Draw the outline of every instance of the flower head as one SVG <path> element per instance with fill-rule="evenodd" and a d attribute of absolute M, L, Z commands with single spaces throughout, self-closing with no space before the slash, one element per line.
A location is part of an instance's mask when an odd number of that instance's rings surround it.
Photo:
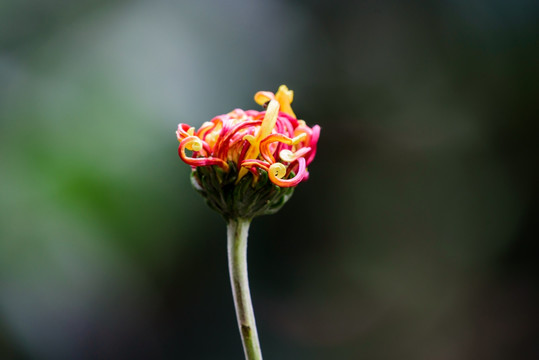
<path fill-rule="evenodd" d="M 193 184 L 207 199 L 211 196 L 222 199 L 229 192 L 238 192 L 232 187 L 240 188 L 259 195 L 264 193 L 262 198 L 255 196 L 257 201 L 267 206 L 273 204 L 268 197 L 275 196 L 280 203 L 285 193 L 291 195 L 292 188 L 308 178 L 309 174 L 307 168 L 315 157 L 320 128 L 317 124 L 311 128 L 302 120 L 298 120 L 291 107 L 294 93 L 282 84 L 276 94 L 262 90 L 255 94 L 254 100 L 259 104 L 267 107 L 265 111 L 246 110 L 236 109 L 226 114 L 220 115 L 205 123 L 197 130 L 186 124 L 178 124 L 177 137 L 180 143 L 178 150 L 179 155 L 183 161 L 193 168 Z M 231 200 L 219 201 L 218 210 L 222 213 L 227 213 L 234 205 L 229 201 L 238 202 L 239 193 Z M 252 214 L 268 213 L 268 208 L 263 208 L 260 213 L 250 211 L 246 213 L 233 211 L 233 216 L 248 217 Z M 269 188 L 272 196 L 265 193 Z M 249 190 L 244 184 L 250 185 Z M 191 150 L 191 155 L 186 154 Z"/>

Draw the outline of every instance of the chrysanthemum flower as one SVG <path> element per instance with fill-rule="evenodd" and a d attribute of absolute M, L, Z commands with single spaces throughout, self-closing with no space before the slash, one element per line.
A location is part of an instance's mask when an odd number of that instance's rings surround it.
<path fill-rule="evenodd" d="M 177 137 L 180 143 L 178 150 L 180 158 L 192 168 L 191 178 L 193 186 L 206 200 L 209 205 L 223 216 L 227 222 L 228 260 L 232 290 L 238 323 L 246 360 L 262 360 L 247 277 L 247 236 L 250 223 L 254 217 L 278 211 L 291 196 L 295 186 L 309 177 L 307 168 L 315 158 L 320 131 L 320 126 L 309 127 L 303 120 L 298 120 L 291 107 L 294 93 L 282 84 L 276 93 L 262 91 L 255 94 L 255 102 L 266 107 L 265 111 L 235 109 L 227 114 L 220 115 L 205 123 L 198 130 L 186 124 L 178 124 Z"/>
<path fill-rule="evenodd" d="M 292 188 L 309 177 L 308 167 L 315 157 L 320 130 L 318 124 L 311 128 L 302 120 L 298 120 L 291 107 L 294 93 L 282 84 L 276 94 L 262 90 L 253 96 L 257 103 L 268 108 L 264 111 L 246 110 L 236 109 L 226 114 L 217 116 L 209 122 L 205 122 L 198 130 L 186 124 L 178 124 L 177 137 L 180 143 L 178 150 L 180 158 L 192 167 L 194 176 L 193 185 L 207 197 L 207 192 L 217 192 L 222 194 L 209 194 L 223 199 L 223 192 L 230 191 L 232 183 L 238 185 L 248 176 L 251 188 L 259 191 L 272 184 L 267 184 L 266 177 L 279 188 L 271 193 L 290 194 L 285 188 Z M 222 213 L 232 206 L 228 201 L 221 202 L 216 209 Z M 262 200 L 268 204 L 268 193 Z M 241 216 L 250 214 L 236 213 Z M 233 200 L 238 202 L 238 196 Z"/>

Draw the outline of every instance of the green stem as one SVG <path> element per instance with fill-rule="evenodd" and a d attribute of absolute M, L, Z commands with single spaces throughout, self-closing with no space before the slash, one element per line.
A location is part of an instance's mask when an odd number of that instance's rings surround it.
<path fill-rule="evenodd" d="M 249 287 L 247 269 L 247 239 L 250 220 L 244 219 L 237 219 L 235 220 L 229 220 L 227 228 L 228 242 L 228 260 L 231 284 L 240 334 L 241 336 L 246 360 L 262 360 L 262 356 L 258 338 Z"/>

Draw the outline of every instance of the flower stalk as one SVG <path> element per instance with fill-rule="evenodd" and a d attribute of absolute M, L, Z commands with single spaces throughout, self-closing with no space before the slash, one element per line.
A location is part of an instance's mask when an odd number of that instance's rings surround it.
<path fill-rule="evenodd" d="M 295 93 L 282 84 L 276 93 L 265 91 L 258 91 L 254 97 L 255 102 L 265 107 L 264 111 L 235 109 L 203 123 L 198 130 L 188 124 L 180 123 L 176 132 L 179 143 L 178 152 L 180 158 L 191 167 L 191 182 L 196 191 L 202 195 L 210 207 L 222 215 L 227 223 L 229 271 L 237 319 L 246 360 L 263 360 L 256 327 L 247 274 L 247 237 L 251 220 L 256 217 L 275 213 L 289 200 L 296 186 L 309 178 L 308 167 L 314 159 L 320 134 L 319 125 L 308 126 L 304 120 L 298 119 L 291 106 Z"/>
<path fill-rule="evenodd" d="M 230 278 L 238 325 L 243 346 L 246 360 L 263 360 L 258 337 L 248 281 L 247 262 L 247 240 L 250 223 L 250 219 L 232 219 L 228 221 L 227 229 L 228 245 L 228 261 Z"/>

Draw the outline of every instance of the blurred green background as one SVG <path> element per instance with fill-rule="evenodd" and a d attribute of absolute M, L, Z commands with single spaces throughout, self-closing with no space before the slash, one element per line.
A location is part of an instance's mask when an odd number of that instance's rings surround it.
<path fill-rule="evenodd" d="M 539 288 L 537 280 L 539 227 L 538 154 L 538 4 L 531 0 L 366 1 L 335 3 L 324 1 L 202 1 L 4 0 L 0 3 L 0 359 L 241 359 L 242 353 L 227 274 L 225 224 L 189 186 L 189 168 L 177 157 L 176 125 L 182 121 L 196 126 L 235 107 L 259 109 L 251 98 L 257 90 L 275 91 L 281 83 L 295 90 L 294 111 L 309 124 L 323 127 L 317 158 L 310 168 L 311 178 L 297 188 L 294 197 L 277 215 L 256 219 L 251 227 L 249 257 L 251 285 L 263 351 L 267 359 L 399 359 L 404 360 L 539 359 Z"/>

